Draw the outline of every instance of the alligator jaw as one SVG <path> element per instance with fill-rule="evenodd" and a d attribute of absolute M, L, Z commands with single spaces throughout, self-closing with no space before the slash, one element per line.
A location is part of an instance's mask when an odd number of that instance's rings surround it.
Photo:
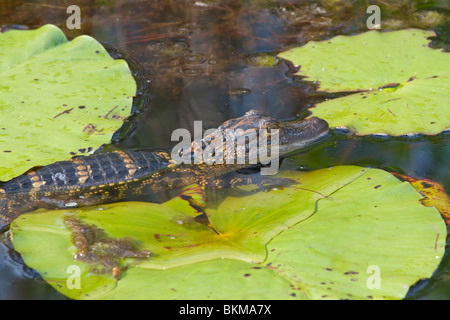
<path fill-rule="evenodd" d="M 328 135 L 329 131 L 329 127 L 328 123 L 324 120 L 316 117 L 312 117 L 301 121 L 289 121 L 283 123 L 285 127 L 285 135 L 287 139 L 287 152 L 306 147 L 317 141 L 324 139 Z"/>

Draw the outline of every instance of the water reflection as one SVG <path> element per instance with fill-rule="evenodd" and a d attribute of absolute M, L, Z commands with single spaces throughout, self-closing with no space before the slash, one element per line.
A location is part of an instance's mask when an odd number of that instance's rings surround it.
<path fill-rule="evenodd" d="M 2 0 L 0 4 L 0 24 L 19 24 L 34 28 L 49 23 L 57 25 L 71 38 L 84 34 L 90 35 L 135 59 L 143 66 L 150 81 L 151 105 L 139 119 L 138 128 L 133 135 L 117 146 L 124 148 L 168 148 L 176 144 L 169 139 L 176 128 L 193 129 L 194 120 L 202 120 L 205 129 L 216 127 L 225 120 L 240 116 L 250 109 L 255 108 L 280 119 L 287 120 L 306 115 L 306 109 L 330 95 L 314 93 L 315 85 L 289 75 L 293 67 L 285 62 L 271 61 L 275 53 L 286 46 L 300 45 L 312 40 L 323 40 L 338 34 L 353 34 L 366 31 L 366 1 L 354 0 L 349 1 L 259 0 L 250 1 L 236 0 L 223 1 L 201 0 L 161 0 L 143 1 L 139 0 L 77 1 L 81 9 L 81 29 L 68 30 L 66 26 L 66 6 L 62 4 L 50 4 L 46 1 Z M 285 160 L 282 169 L 314 169 L 341 164 L 353 164 L 383 168 L 420 178 L 428 178 L 441 183 L 450 191 L 450 141 L 448 133 L 435 138 L 416 141 L 405 141 L 397 138 L 381 141 L 337 135 L 332 144 L 308 153 L 297 154 Z M 436 7 L 448 5 L 446 1 L 378 1 L 383 7 L 385 17 L 381 24 L 385 30 L 409 27 L 434 28 L 446 19 Z M 55 293 L 29 279 L 8 256 L 8 248 L 0 244 L 0 268 L 2 272 L 0 280 L 0 298 L 58 298 Z"/>

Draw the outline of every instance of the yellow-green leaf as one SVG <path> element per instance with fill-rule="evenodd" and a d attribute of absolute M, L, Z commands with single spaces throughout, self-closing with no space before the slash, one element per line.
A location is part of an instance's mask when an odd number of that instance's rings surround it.
<path fill-rule="evenodd" d="M 132 99 L 136 92 L 136 84 L 125 60 L 113 60 L 100 43 L 88 36 L 80 36 L 69 42 L 60 29 L 52 25 L 46 25 L 36 30 L 11 30 L 0 34 L 0 102 L 0 181 L 7 181 L 34 166 L 46 165 L 55 161 L 68 159 L 72 155 L 94 150 L 103 144 L 109 142 L 113 133 L 120 128 L 124 121 L 131 113 Z"/>
<path fill-rule="evenodd" d="M 443 220 L 435 208 L 422 206 L 421 196 L 409 183 L 400 181 L 385 171 L 351 166 L 341 166 L 309 172 L 286 171 L 279 176 L 298 180 L 296 184 L 240 197 L 228 197 L 218 205 L 209 204 L 206 208 L 212 229 L 196 221 L 188 197 L 203 199 L 201 188 L 186 188 L 186 195 L 162 205 L 149 203 L 127 202 L 89 208 L 55 211 L 44 211 L 22 215 L 11 224 L 14 248 L 20 252 L 26 264 L 37 269 L 52 286 L 70 297 L 80 299 L 98 298 L 137 299 L 225 299 L 392 298 L 404 298 L 411 285 L 432 275 L 444 255 L 446 228 Z M 96 262 L 110 267 L 110 273 L 92 274 L 90 264 L 73 259 L 82 249 L 74 245 L 81 234 L 70 228 L 67 219 L 77 219 L 85 225 L 84 230 L 92 228 L 102 230 L 107 240 L 102 243 L 134 243 L 139 252 L 152 252 L 148 258 L 131 260 L 113 246 L 109 248 L 121 262 L 115 272 L 110 264 L 100 261 Z M 74 290 L 64 285 L 71 275 L 65 272 L 72 264 L 80 266 L 80 282 L 86 285 L 79 290 Z"/>
<path fill-rule="evenodd" d="M 427 37 L 433 36 L 434 32 L 416 29 L 408 29 L 394 32 L 385 32 L 371 31 L 353 36 L 337 36 L 329 40 L 318 42 L 312 41 L 302 47 L 292 49 L 282 52 L 279 56 L 301 66 L 297 74 L 311 81 L 318 81 L 319 91 L 336 92 L 352 92 L 354 93 L 320 103 L 311 109 L 313 115 L 327 120 L 331 127 L 345 127 L 359 135 L 378 134 L 387 134 L 395 136 L 416 133 L 431 135 L 450 129 L 450 114 L 447 109 L 450 102 L 450 64 L 449 53 L 429 47 Z"/>

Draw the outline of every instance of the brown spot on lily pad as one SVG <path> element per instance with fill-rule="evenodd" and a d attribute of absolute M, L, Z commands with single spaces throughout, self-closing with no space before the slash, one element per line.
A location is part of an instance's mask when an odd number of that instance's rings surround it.
<path fill-rule="evenodd" d="M 421 184 L 424 188 L 430 188 L 434 185 L 432 185 L 424 181 L 422 181 Z"/>
<path fill-rule="evenodd" d="M 343 274 L 348 275 L 352 275 L 359 274 L 359 272 L 353 271 L 348 271 Z"/>
<path fill-rule="evenodd" d="M 53 119 L 54 119 L 64 114 L 68 114 L 69 113 L 74 109 L 72 108 L 65 110 L 58 114 L 53 117 Z"/>
<path fill-rule="evenodd" d="M 67 217 L 64 222 L 68 229 L 71 231 L 73 244 L 77 247 L 78 251 L 74 258 L 75 260 L 79 260 L 89 264 L 91 268 L 90 272 L 98 274 L 110 274 L 117 278 L 121 274 L 129 267 L 124 262 L 125 259 L 141 260 L 149 258 L 151 253 L 145 250 L 140 250 L 135 242 L 130 238 L 113 238 L 108 236 L 103 230 L 93 225 L 89 225 L 74 217 Z"/>

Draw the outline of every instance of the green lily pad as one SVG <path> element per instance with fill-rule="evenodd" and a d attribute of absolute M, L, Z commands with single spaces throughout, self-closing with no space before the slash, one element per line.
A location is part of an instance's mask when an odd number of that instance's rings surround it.
<path fill-rule="evenodd" d="M 415 191 L 409 183 L 402 182 L 380 170 L 370 170 L 352 183 L 350 188 L 342 188 L 327 198 L 318 201 L 317 213 L 310 218 L 296 225 L 272 240 L 266 248 L 271 253 L 265 263 L 291 281 L 299 291 L 306 292 L 312 299 L 338 299 L 342 298 L 359 299 L 399 299 L 405 297 L 410 287 L 420 279 L 431 277 L 444 254 L 446 231 L 444 221 L 437 213 L 437 209 L 423 206 L 419 201 L 424 197 Z"/>
<path fill-rule="evenodd" d="M 194 221 L 194 217 L 201 214 L 184 199 L 189 195 L 198 201 L 202 189 L 189 187 L 184 190 L 183 197 L 178 196 L 162 205 L 152 203 L 132 202 L 110 204 L 95 208 L 83 208 L 71 210 L 50 211 L 42 214 L 28 214 L 20 216 L 11 226 L 12 231 L 24 221 L 25 225 L 21 228 L 34 229 L 34 225 L 60 226 L 67 217 L 76 214 L 79 219 L 88 226 L 93 225 L 105 230 L 109 236 L 117 239 L 131 237 L 142 244 L 140 249 L 153 252 L 152 259 L 139 263 L 141 267 L 156 269 L 166 269 L 206 260 L 219 259 L 233 259 L 253 263 L 262 262 L 266 256 L 265 244 L 278 233 L 314 213 L 314 203 L 320 198 L 333 192 L 361 174 L 366 169 L 360 168 L 349 173 L 345 170 L 332 174 L 328 174 L 327 178 L 317 179 L 317 175 L 302 175 L 302 183 L 309 183 L 310 187 L 321 191 L 315 192 L 300 187 L 283 190 L 275 190 L 270 193 L 257 193 L 249 197 L 230 198 L 215 210 L 206 209 L 210 221 L 216 231 Z M 276 202 L 280 203 L 280 209 L 274 210 L 267 204 Z M 303 209 L 299 213 L 298 206 L 299 200 Z M 52 233 L 47 228 L 45 233 Z"/>
<path fill-rule="evenodd" d="M 255 300 L 271 299 L 276 300 L 308 299 L 306 295 L 298 294 L 294 295 L 295 291 L 288 279 L 281 277 L 270 269 L 236 260 L 211 260 L 183 266 L 176 268 L 165 270 L 146 269 L 138 267 L 128 269 L 125 275 L 127 281 L 118 281 L 116 288 L 105 293 L 102 299 L 147 299 L 194 300 L 199 299 L 242 300 L 246 299 Z"/>
<path fill-rule="evenodd" d="M 282 172 L 280 176 L 298 180 L 298 184 L 240 197 L 229 197 L 219 204 L 205 207 L 213 229 L 197 222 L 194 218 L 199 209 L 185 194 L 162 205 L 136 202 L 120 203 L 89 208 L 31 213 L 20 216 L 11 225 L 14 248 L 21 253 L 26 265 L 36 269 L 55 288 L 70 297 L 80 299 L 293 299 L 328 298 L 403 298 L 410 286 L 421 279 L 430 277 L 438 265 L 444 253 L 446 231 L 444 222 L 435 208 L 423 206 L 419 201 L 422 197 L 408 182 L 401 182 L 385 171 L 351 166 L 343 166 L 309 172 Z M 124 262 L 118 282 L 114 273 L 93 274 L 91 265 L 72 258 L 80 253 L 74 233 L 68 226 L 67 219 L 75 218 L 86 225 L 102 229 L 107 236 L 120 241 L 127 239 L 136 245 L 138 251 L 151 251 L 150 258 L 132 260 L 119 256 Z M 80 265 L 80 290 L 66 285 L 70 275 L 66 270 L 72 265 Z M 367 271 L 370 266 L 379 267 L 381 288 L 377 289 L 367 284 L 371 275 Z M 189 188 L 186 193 L 196 201 L 203 199 L 201 189 Z"/>
<path fill-rule="evenodd" d="M 296 65 L 301 65 L 297 74 L 311 81 L 317 81 L 321 91 L 334 92 L 356 92 L 349 95 L 319 103 L 316 107 L 311 109 L 313 115 L 327 120 L 332 127 L 345 127 L 359 135 L 377 134 L 402 135 L 416 133 L 431 135 L 439 133 L 450 128 L 450 115 L 447 111 L 450 100 L 450 61 L 448 53 L 430 48 L 426 38 L 435 35 L 431 31 L 410 29 L 392 32 L 371 31 L 354 36 L 338 36 L 322 42 L 310 42 L 304 46 L 283 52 L 278 56 L 292 61 Z"/>
<path fill-rule="evenodd" d="M 89 36 L 80 36 L 69 42 L 61 30 L 52 25 L 47 25 L 35 30 L 11 30 L 0 34 L 0 131 L 0 180 L 6 181 L 22 173 L 31 167 L 48 164 L 60 160 L 65 160 L 73 154 L 94 150 L 103 144 L 109 142 L 113 133 L 120 128 L 125 118 L 130 115 L 133 97 L 136 92 L 136 84 L 125 60 L 113 60 L 99 42 Z"/>

